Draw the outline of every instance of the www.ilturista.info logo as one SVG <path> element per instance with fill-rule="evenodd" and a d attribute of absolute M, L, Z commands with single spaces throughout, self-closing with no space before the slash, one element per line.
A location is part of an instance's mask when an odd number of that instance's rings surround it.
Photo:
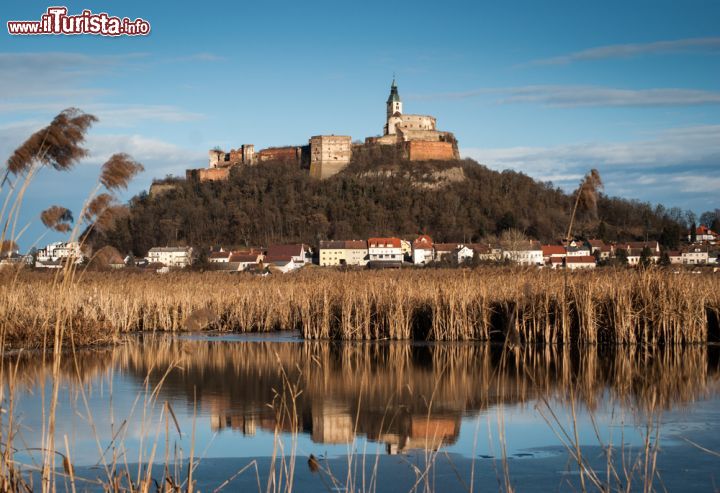
<path fill-rule="evenodd" d="M 59 6 L 57 7 L 49 7 L 41 17 L 39 21 L 7 21 L 8 34 L 15 35 L 71 35 L 86 34 L 108 36 L 129 36 L 148 35 L 150 31 L 150 23 L 142 18 L 132 20 L 126 17 L 122 18 L 111 16 L 106 13 L 93 13 L 89 10 L 83 10 L 81 14 L 75 15 L 68 15 L 68 8 Z"/>

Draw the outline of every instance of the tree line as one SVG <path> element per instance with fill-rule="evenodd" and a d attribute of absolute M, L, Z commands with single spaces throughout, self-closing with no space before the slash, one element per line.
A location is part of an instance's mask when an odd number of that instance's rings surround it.
<path fill-rule="evenodd" d="M 267 162 L 252 166 L 235 166 L 226 182 L 205 182 L 174 180 L 174 189 L 152 196 L 143 191 L 129 201 L 129 214 L 119 218 L 112 227 L 92 233 L 91 242 L 97 248 L 111 244 L 121 252 L 143 255 L 153 246 L 177 245 L 241 247 L 293 242 L 316 244 L 323 239 L 359 239 L 387 235 L 407 237 L 428 233 L 437 242 L 475 242 L 495 238 L 508 229 L 517 229 L 544 242 L 554 242 L 564 237 L 575 199 L 550 183 L 536 181 L 522 173 L 508 170 L 498 173 L 470 159 L 445 162 L 407 162 L 391 148 L 355 152 L 350 165 L 336 176 L 320 181 L 312 178 L 294 163 Z M 576 236 L 599 238 L 608 241 L 657 239 L 667 248 L 675 248 L 694 218 L 679 210 L 599 194 L 594 211 L 578 211 L 573 232 Z"/>

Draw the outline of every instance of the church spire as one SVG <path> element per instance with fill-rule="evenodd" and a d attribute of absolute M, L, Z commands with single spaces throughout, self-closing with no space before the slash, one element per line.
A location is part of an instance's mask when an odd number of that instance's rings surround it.
<path fill-rule="evenodd" d="M 391 86 L 390 94 L 387 102 L 388 104 L 402 101 L 400 99 L 400 98 L 394 74 L 393 73 L 393 78 Z"/>

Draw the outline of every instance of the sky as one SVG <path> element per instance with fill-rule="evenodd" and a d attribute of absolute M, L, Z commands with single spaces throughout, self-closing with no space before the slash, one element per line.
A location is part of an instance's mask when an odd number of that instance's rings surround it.
<path fill-rule="evenodd" d="M 91 1 L 63 3 L 73 15 L 85 9 L 150 21 L 151 34 L 137 37 L 67 36 L 9 36 L 7 20 L 37 20 L 51 4 L 30 0 L 4 0 L 0 15 L 0 157 L 4 162 L 31 133 L 48 124 L 62 108 L 77 107 L 100 118 L 87 135 L 90 155 L 68 174 L 44 169 L 26 195 L 20 223 L 30 225 L 19 244 L 25 249 L 58 237 L 44 234 L 37 214 L 50 205 L 61 204 L 77 212 L 96 181 L 100 165 L 114 152 L 127 152 L 147 168 L 121 197 L 125 200 L 149 186 L 153 179 L 207 165 L 207 150 L 216 146 L 227 149 L 251 142 L 257 149 L 278 145 L 304 145 L 313 134 L 346 134 L 357 140 L 382 133 L 390 83 L 395 73 L 405 112 L 435 115 L 439 129 L 454 132 L 463 155 L 497 170 L 512 169 L 571 191 L 591 168 L 599 169 L 607 194 L 701 212 L 720 206 L 720 1 L 572 1 L 374 2 L 191 2 Z"/>

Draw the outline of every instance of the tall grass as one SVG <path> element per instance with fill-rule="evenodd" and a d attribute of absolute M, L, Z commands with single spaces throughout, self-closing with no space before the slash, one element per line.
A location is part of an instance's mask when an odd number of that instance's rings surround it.
<path fill-rule="evenodd" d="M 48 276 L 34 272 L 21 273 L 16 282 L 0 286 L 0 321 L 8 347 L 38 347 L 42 342 L 40 335 L 61 316 L 78 345 L 113 342 L 121 334 L 140 331 L 172 331 L 210 329 L 244 332 L 300 329 L 306 339 L 371 340 L 435 340 L 439 341 L 504 340 L 509 330 L 524 344 L 588 343 L 653 344 L 703 343 L 716 331 L 720 307 L 720 275 L 675 274 L 660 270 L 639 271 L 609 270 L 569 275 L 565 291 L 565 278 L 560 272 L 498 268 L 467 271 L 338 272 L 313 270 L 267 279 L 245 275 L 233 276 L 216 273 L 179 273 L 162 276 L 122 273 L 80 273 L 73 282 L 61 287 L 48 285 Z"/>

